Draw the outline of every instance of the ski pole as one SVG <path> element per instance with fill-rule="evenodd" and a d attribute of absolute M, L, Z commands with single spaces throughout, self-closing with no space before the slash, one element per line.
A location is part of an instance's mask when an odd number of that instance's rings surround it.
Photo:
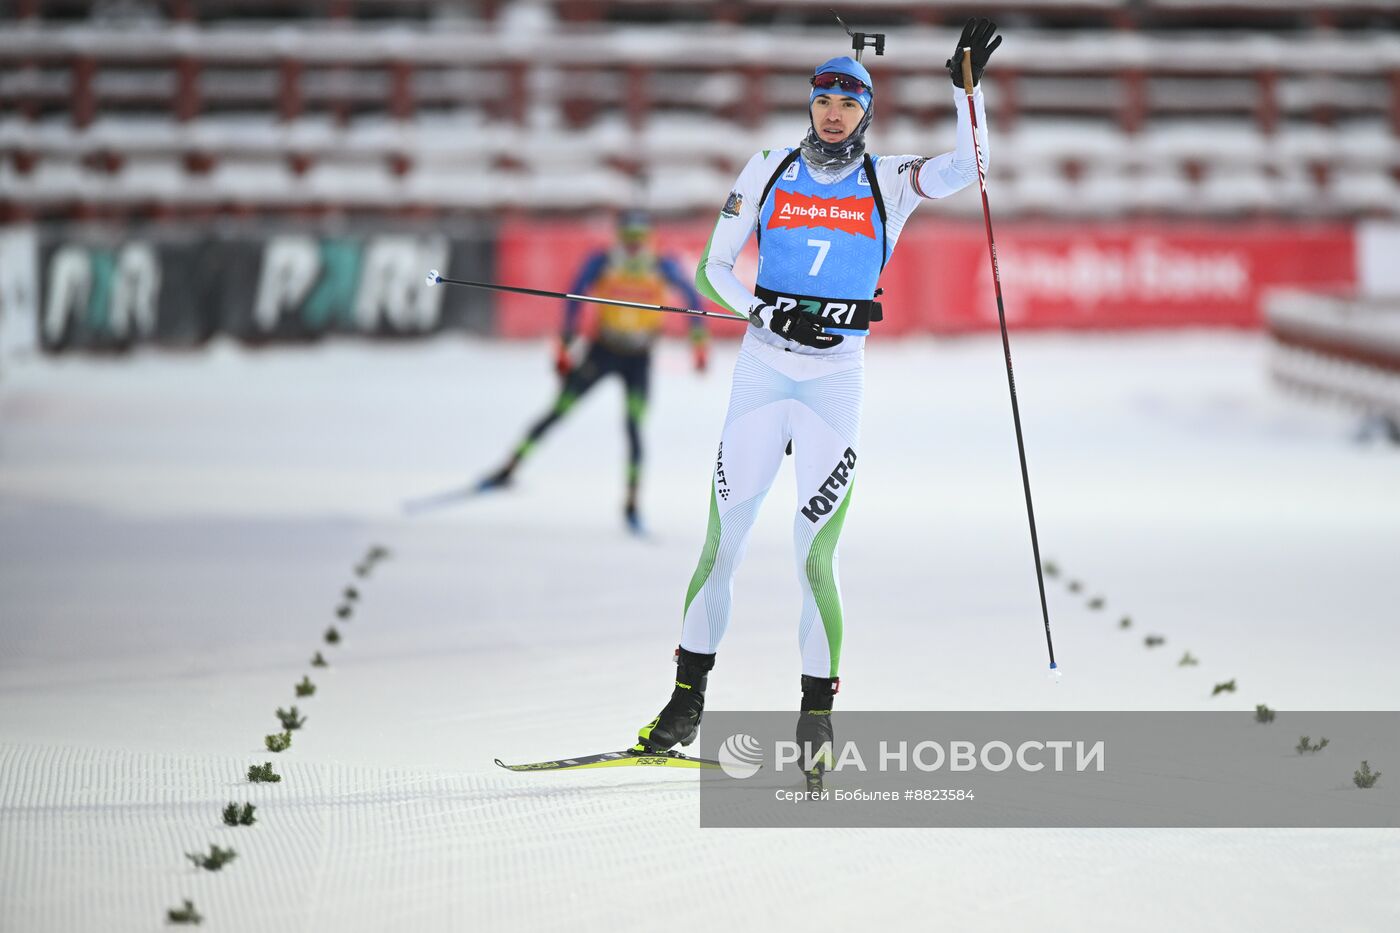
<path fill-rule="evenodd" d="M 974 102 L 974 85 L 972 71 L 972 47 L 964 47 L 961 64 L 964 89 L 967 96 L 987 238 L 1010 394 L 1010 398 L 1021 469 L 1030 533 L 1051 670 L 1056 670 L 1042 567 L 1015 383 L 999 273 L 998 257 L 993 235 L 986 181 L 977 136 L 978 127 Z"/>
<path fill-rule="evenodd" d="M 655 311 L 725 319 L 748 322 L 748 317 L 728 313 L 651 304 L 521 287 L 471 281 L 442 277 L 436 269 L 428 271 L 426 279 L 427 285 L 447 284 L 496 291 L 600 304 L 621 306 Z"/>

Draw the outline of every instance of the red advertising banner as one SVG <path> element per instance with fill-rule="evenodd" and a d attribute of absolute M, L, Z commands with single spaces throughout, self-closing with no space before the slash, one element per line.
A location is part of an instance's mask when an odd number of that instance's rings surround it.
<path fill-rule="evenodd" d="M 1350 290 L 1358 283 L 1354 228 L 1343 224 L 1048 224 L 1006 223 L 995 230 L 1008 323 L 1023 329 L 1108 329 L 1207 326 L 1256 327 L 1262 322 L 1261 295 L 1274 287 Z M 932 221 L 907 225 L 882 279 L 885 321 L 876 327 L 879 334 L 975 332 L 998 326 L 984 229 L 979 222 Z M 606 222 L 518 220 L 503 225 L 498 256 L 498 283 L 566 291 L 590 250 L 608 247 L 613 232 Z M 499 332 L 506 336 L 533 336 L 557 331 L 562 307 L 543 299 L 502 294 L 499 299 Z M 660 225 L 656 247 L 674 256 L 687 274 L 696 267 L 711 229 L 708 221 Z M 737 265 L 740 279 L 752 284 L 757 257 L 752 240 Z M 738 325 L 719 321 L 709 324 L 715 336 L 741 332 Z M 688 321 L 673 315 L 666 332 L 681 333 Z"/>

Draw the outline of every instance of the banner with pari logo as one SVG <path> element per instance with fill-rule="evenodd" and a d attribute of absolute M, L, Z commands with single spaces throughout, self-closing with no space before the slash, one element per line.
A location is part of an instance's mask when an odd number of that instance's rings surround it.
<path fill-rule="evenodd" d="M 428 287 L 424 276 L 428 268 L 469 280 L 488 280 L 494 263 L 494 233 L 469 227 L 453 233 L 379 230 L 322 232 L 306 227 L 249 230 L 153 225 L 146 229 L 56 226 L 39 228 L 36 248 L 20 251 L 0 240 L 6 270 L 0 277 L 0 295 L 24 295 L 31 341 L 48 353 L 125 351 L 139 346 L 192 347 L 223 334 L 250 344 L 312 341 L 335 335 L 386 338 L 418 337 L 450 329 L 489 333 L 494 329 L 494 295 L 487 291 Z"/>

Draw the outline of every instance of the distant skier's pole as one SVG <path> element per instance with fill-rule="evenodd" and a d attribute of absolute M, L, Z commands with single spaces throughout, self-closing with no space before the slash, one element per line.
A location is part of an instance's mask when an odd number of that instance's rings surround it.
<path fill-rule="evenodd" d="M 1049 657 L 1049 665 L 1052 670 L 1056 669 L 1046 595 L 1021 424 L 1000 280 L 997 253 L 994 241 L 986 183 L 977 137 L 977 121 L 974 102 L 974 85 L 972 73 L 972 48 L 964 47 L 961 62 L 964 88 L 967 97 L 985 221 L 993 279 L 1010 392 L 1010 396 L 1028 517 L 1032 547 Z"/>
<path fill-rule="evenodd" d="M 583 295 L 455 279 L 441 276 L 437 270 L 430 270 L 426 276 L 427 285 L 447 284 L 496 291 L 599 304 L 622 306 L 640 309 L 749 322 L 747 317 L 729 313 L 642 303 L 616 299 L 595 297 Z"/>

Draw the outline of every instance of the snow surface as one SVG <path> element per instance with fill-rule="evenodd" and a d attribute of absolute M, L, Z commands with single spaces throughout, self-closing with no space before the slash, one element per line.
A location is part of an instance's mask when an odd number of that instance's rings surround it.
<path fill-rule="evenodd" d="M 679 924 L 737 929 L 1176 930 L 1395 930 L 1400 833 L 1350 830 L 699 830 L 695 775 L 634 771 L 545 775 L 504 773 L 491 760 L 534 760 L 622 747 L 666 697 L 682 599 L 703 539 L 708 481 L 736 345 L 719 343 L 709 375 L 691 374 L 684 345 L 661 348 L 649 423 L 644 508 L 654 538 L 636 541 L 622 531 L 622 398 L 616 384 L 599 388 L 546 440 L 514 491 L 408 521 L 397 503 L 476 477 L 499 460 L 554 391 L 546 346 L 444 339 L 390 346 L 350 342 L 251 353 L 223 343 L 204 353 L 30 362 L 0 375 L 0 931 L 153 930 L 188 896 L 213 930 L 632 930 Z M 842 575 L 847 611 L 840 708 L 861 709 L 1396 709 L 1400 452 L 1353 444 L 1347 416 L 1280 397 L 1266 384 L 1264 340 L 1252 334 L 1016 337 L 1014 352 L 1043 550 L 1064 571 L 1048 586 L 1061 683 L 1049 681 L 1000 346 L 996 337 L 872 344 L 860 484 L 843 536 Z M 710 684 L 710 708 L 796 708 L 798 595 L 789 540 L 795 491 L 786 472 L 768 499 L 736 586 L 736 613 Z M 310 718 L 282 756 L 261 750 L 276 707 L 296 704 Z M 320 640 L 347 583 L 363 594 L 336 647 Z M 231 845 L 239 857 L 217 874 L 194 869 L 183 853 Z M 218 813 L 229 800 L 259 804 L 256 827 L 225 828 Z M 362 581 L 350 569 L 377 542 L 394 553 Z M 247 765 L 272 759 L 283 783 L 248 785 Z M 1211 700 L 1211 685 L 1233 677 L 1240 691 Z M 320 686 L 313 698 L 292 695 L 304 673 Z M 318 649 L 332 667 L 308 667 Z"/>

